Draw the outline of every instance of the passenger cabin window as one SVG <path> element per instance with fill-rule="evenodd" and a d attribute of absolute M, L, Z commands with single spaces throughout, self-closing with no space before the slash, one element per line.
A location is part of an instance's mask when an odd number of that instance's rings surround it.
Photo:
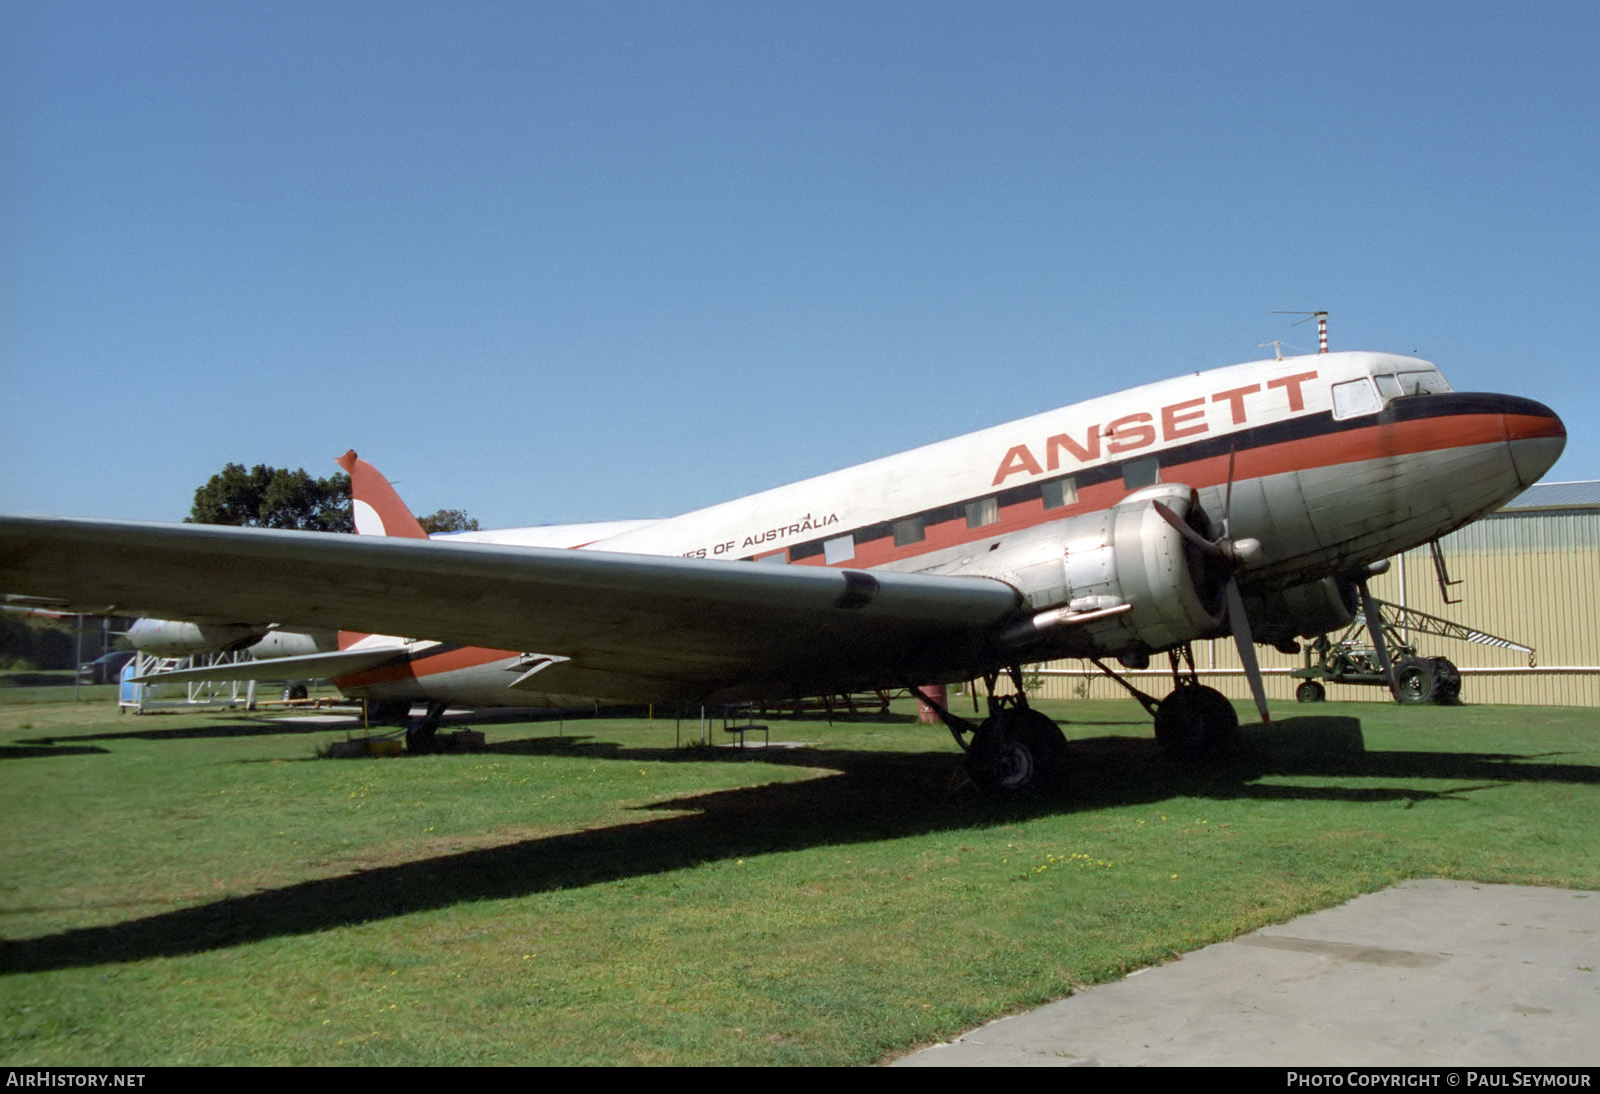
<path fill-rule="evenodd" d="M 966 525 L 969 529 L 981 527 L 997 523 L 999 518 L 998 507 L 998 499 L 995 495 L 969 502 L 965 506 Z"/>
<path fill-rule="evenodd" d="M 1126 462 L 1123 466 L 1122 473 L 1125 488 L 1131 491 L 1159 482 L 1159 464 L 1155 458 L 1145 458 Z"/>
<path fill-rule="evenodd" d="M 1363 378 L 1333 385 L 1332 389 L 1334 418 L 1343 419 L 1377 412 L 1382 404 L 1370 379 Z"/>
<path fill-rule="evenodd" d="M 832 565 L 852 560 L 855 556 L 854 549 L 855 545 L 853 535 L 845 535 L 824 541 L 824 560 L 827 565 Z"/>
<path fill-rule="evenodd" d="M 924 519 L 920 516 L 894 522 L 893 529 L 894 543 L 896 547 L 903 547 L 923 541 L 925 537 Z"/>
<path fill-rule="evenodd" d="M 1046 510 L 1061 508 L 1078 503 L 1075 481 L 1071 476 L 1043 483 L 1041 487 L 1043 506 Z"/>

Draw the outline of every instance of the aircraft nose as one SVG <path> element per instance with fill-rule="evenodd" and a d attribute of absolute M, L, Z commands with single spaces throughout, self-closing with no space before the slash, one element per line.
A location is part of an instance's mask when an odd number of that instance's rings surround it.
<path fill-rule="evenodd" d="M 1559 458 L 1565 446 L 1567 435 L 1564 424 L 1555 412 L 1541 403 L 1532 400 L 1506 396 L 1502 416 L 1506 440 L 1517 477 L 1522 486 L 1531 486 L 1546 474 Z"/>

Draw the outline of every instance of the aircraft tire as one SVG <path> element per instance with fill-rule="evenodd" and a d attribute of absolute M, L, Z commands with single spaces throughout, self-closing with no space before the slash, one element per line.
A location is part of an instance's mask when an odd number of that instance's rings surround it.
<path fill-rule="evenodd" d="M 1023 708 L 1001 711 L 985 720 L 975 735 L 967 764 L 968 775 L 984 790 L 999 796 L 1018 797 L 1057 786 L 1065 780 L 1069 765 L 1069 754 L 1066 739 L 1054 722 L 1039 712 Z"/>
<path fill-rule="evenodd" d="M 1395 667 L 1397 700 L 1403 704 L 1411 705 L 1435 702 L 1438 690 L 1438 682 L 1434 666 L 1430 661 L 1418 658 L 1406 658 Z"/>
<path fill-rule="evenodd" d="M 304 683 L 298 684 L 288 684 L 283 688 L 282 697 L 284 701 L 294 701 L 308 699 L 308 688 Z"/>
<path fill-rule="evenodd" d="M 1054 721 L 1038 711 L 1026 709 L 1012 712 L 1013 723 L 1008 729 L 1010 736 L 1024 743 L 1032 753 L 1037 784 L 1042 787 L 1057 786 L 1064 782 L 1069 772 L 1070 756 L 1068 743 L 1062 731 Z"/>
<path fill-rule="evenodd" d="M 1239 716 L 1232 703 L 1216 689 L 1204 686 L 1185 685 L 1172 691 L 1160 705 L 1155 716 L 1155 730 L 1158 746 L 1171 758 L 1185 762 L 1195 762 L 1206 758 L 1228 754 L 1236 748 L 1239 740 Z"/>
<path fill-rule="evenodd" d="M 1185 762 L 1193 762 L 1202 759 L 1206 752 L 1206 727 L 1203 709 L 1193 694 L 1194 688 L 1176 688 L 1160 703 L 1155 715 L 1155 735 L 1159 747 L 1170 758 Z"/>
<path fill-rule="evenodd" d="M 1002 732 L 999 716 L 991 715 L 980 726 L 974 737 L 966 765 L 969 776 L 984 791 L 1004 796 L 1020 794 L 1030 787 L 1036 777 L 1032 752 L 1022 742 L 1010 739 Z"/>
<path fill-rule="evenodd" d="M 1200 686 L 1195 689 L 1195 699 L 1205 725 L 1205 750 L 1208 755 L 1224 754 L 1232 751 L 1238 744 L 1240 723 L 1237 711 L 1231 702 L 1220 692 L 1210 687 Z"/>
<path fill-rule="evenodd" d="M 1324 701 L 1326 696 L 1326 689 L 1320 682 L 1312 680 L 1305 680 L 1296 687 L 1296 701 L 1302 703 L 1316 703 Z"/>

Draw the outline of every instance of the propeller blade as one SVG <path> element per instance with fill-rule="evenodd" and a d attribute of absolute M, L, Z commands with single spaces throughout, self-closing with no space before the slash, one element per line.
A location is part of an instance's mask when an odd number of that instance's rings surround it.
<path fill-rule="evenodd" d="M 1231 512 L 1232 494 L 1235 472 L 1236 449 L 1230 444 L 1229 464 L 1222 520 L 1222 538 L 1227 538 L 1231 536 Z"/>
<path fill-rule="evenodd" d="M 1263 725 L 1271 725 L 1259 662 L 1254 647 L 1253 636 L 1236 579 L 1230 577 L 1225 587 L 1228 621 Z"/>
<path fill-rule="evenodd" d="M 1164 504 L 1155 500 L 1152 504 L 1160 516 L 1191 543 L 1213 557 L 1226 560 L 1228 557 L 1225 551 L 1220 545 L 1204 538 Z"/>
<path fill-rule="evenodd" d="M 1381 612 L 1377 601 L 1369 593 L 1367 580 L 1364 578 L 1357 582 L 1365 620 L 1381 668 L 1388 682 L 1392 696 L 1398 701 L 1399 697 L 1394 668 L 1387 649 L 1383 631 Z"/>

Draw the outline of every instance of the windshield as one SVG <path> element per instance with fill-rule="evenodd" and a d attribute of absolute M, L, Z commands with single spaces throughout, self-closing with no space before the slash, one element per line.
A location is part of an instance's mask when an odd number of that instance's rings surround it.
<path fill-rule="evenodd" d="M 1377 412 L 1396 398 L 1450 392 L 1451 388 L 1439 372 L 1432 369 L 1412 369 L 1408 370 L 1375 372 L 1370 378 L 1363 378 L 1335 384 L 1332 388 L 1333 414 L 1337 420 Z"/>

